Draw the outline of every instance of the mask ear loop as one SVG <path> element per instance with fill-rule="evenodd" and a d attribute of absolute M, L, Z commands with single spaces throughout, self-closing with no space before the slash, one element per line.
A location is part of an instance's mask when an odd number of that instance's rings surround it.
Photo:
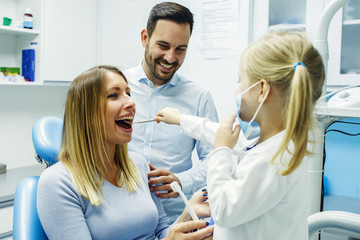
<path fill-rule="evenodd" d="M 248 128 L 245 134 L 246 137 L 250 136 L 251 133 L 253 128 L 251 125 L 251 124 L 254 120 L 258 113 L 261 108 L 261 107 L 267 98 L 268 95 L 270 91 L 270 86 L 269 84 L 269 88 L 264 98 L 261 102 L 254 115 L 253 118 L 249 121 Z"/>

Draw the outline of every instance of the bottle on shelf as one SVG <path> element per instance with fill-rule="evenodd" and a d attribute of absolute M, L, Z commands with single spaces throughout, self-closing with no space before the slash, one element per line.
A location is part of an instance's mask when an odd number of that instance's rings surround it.
<path fill-rule="evenodd" d="M 27 8 L 24 15 L 23 20 L 23 28 L 32 29 L 33 29 L 33 16 L 31 12 L 31 9 L 29 8 Z"/>

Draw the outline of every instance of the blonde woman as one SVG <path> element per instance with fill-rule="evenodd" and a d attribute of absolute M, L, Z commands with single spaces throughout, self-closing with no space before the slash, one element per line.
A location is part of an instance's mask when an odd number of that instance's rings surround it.
<path fill-rule="evenodd" d="M 83 72 L 71 84 L 66 99 L 61 150 L 59 154 L 59 162 L 45 170 L 41 176 L 38 187 L 37 207 L 41 223 L 49 239 L 77 239 L 81 240 L 92 239 L 125 239 L 187 239 L 191 237 L 195 239 L 212 239 L 208 236 L 212 231 L 211 227 L 205 228 L 207 222 L 201 221 L 192 221 L 176 224 L 170 228 L 167 217 L 158 198 L 149 190 L 147 173 L 151 170 L 142 156 L 136 153 L 128 154 L 127 143 L 131 140 L 132 128 L 132 121 L 135 114 L 135 105 L 130 96 L 130 91 L 123 73 L 113 66 L 99 66 Z M 191 219 L 185 210 L 178 220 L 180 222 Z M 190 230 L 203 228 L 199 231 L 188 233 Z"/>
<path fill-rule="evenodd" d="M 178 110 L 169 108 L 161 110 L 156 117 L 157 121 L 180 125 L 185 133 L 195 138 L 214 144 L 216 148 L 208 156 L 209 162 L 207 180 L 208 197 L 212 216 L 215 222 L 214 239 L 289 240 L 303 240 L 308 238 L 307 219 L 309 212 L 309 201 L 307 165 L 311 151 L 311 129 L 313 129 L 313 114 L 314 104 L 321 95 L 325 74 L 321 57 L 304 33 L 271 32 L 243 51 L 240 63 L 239 78 L 236 94 L 237 112 L 219 124 L 203 119 L 182 114 Z M 258 137 L 249 139 L 256 131 L 255 120 L 260 128 Z M 233 127 L 235 118 L 239 118 L 240 124 Z M 234 163 L 232 158 L 233 154 L 238 155 Z"/>

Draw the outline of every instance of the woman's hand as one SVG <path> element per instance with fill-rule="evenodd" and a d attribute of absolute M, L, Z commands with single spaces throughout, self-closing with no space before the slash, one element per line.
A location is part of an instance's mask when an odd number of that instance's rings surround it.
<path fill-rule="evenodd" d="M 238 125 L 237 124 L 233 130 L 233 124 L 235 120 L 236 116 L 236 113 L 232 114 L 228 118 L 221 122 L 215 136 L 215 147 L 217 148 L 223 146 L 224 146 L 228 147 L 232 149 L 235 145 L 238 139 L 240 131 L 240 126 Z"/>
<path fill-rule="evenodd" d="M 213 226 L 210 226 L 206 227 L 206 224 L 207 225 L 205 221 L 190 221 L 186 222 L 178 223 L 172 226 L 168 234 L 164 239 L 165 240 L 212 240 Z"/>
<path fill-rule="evenodd" d="M 162 122 L 164 122 L 168 124 L 173 124 L 180 125 L 181 114 L 182 114 L 178 109 L 174 108 L 166 107 L 158 112 L 154 118 L 157 123 Z"/>

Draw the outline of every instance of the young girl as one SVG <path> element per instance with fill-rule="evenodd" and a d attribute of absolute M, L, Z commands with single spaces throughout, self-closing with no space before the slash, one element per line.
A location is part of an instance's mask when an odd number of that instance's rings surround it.
<path fill-rule="evenodd" d="M 173 124 L 179 124 L 182 128 L 183 132 L 195 138 L 214 144 L 216 148 L 208 156 L 209 162 L 207 180 L 208 197 L 212 216 L 215 222 L 214 239 L 252 239 L 303 240 L 308 238 L 307 219 L 309 212 L 309 202 L 307 165 L 311 151 L 309 130 L 313 128 L 313 111 L 315 102 L 321 95 L 325 75 L 322 59 L 318 52 L 303 33 L 273 32 L 254 43 L 243 52 L 240 63 L 239 78 L 236 96 L 237 112 L 221 123 L 217 124 L 208 120 L 186 115 L 173 108 L 167 108 L 158 112 L 155 120 Z M 246 139 L 254 133 L 255 120 L 260 128 L 260 136 L 254 139 Z M 241 124 L 233 128 L 234 118 L 239 118 Z M 237 155 L 236 161 L 232 160 L 232 155 Z"/>

